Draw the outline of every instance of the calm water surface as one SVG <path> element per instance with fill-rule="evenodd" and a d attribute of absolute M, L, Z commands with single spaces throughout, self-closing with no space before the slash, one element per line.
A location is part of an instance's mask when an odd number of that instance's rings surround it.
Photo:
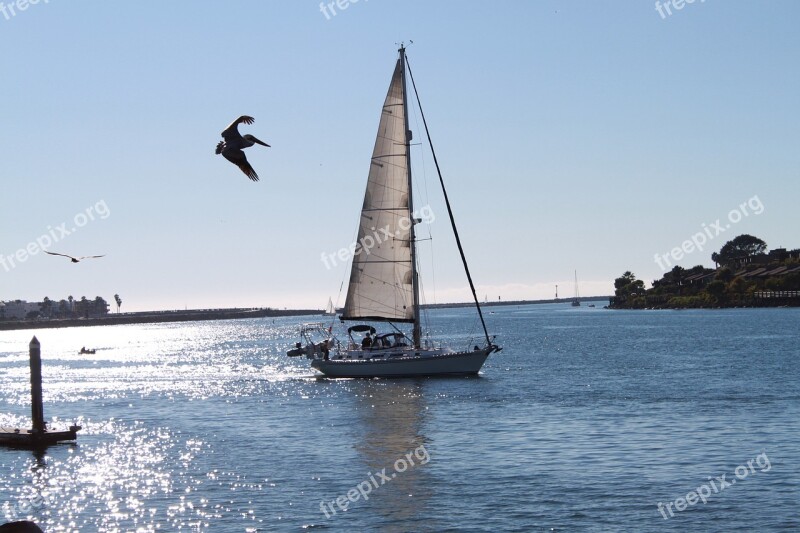
<path fill-rule="evenodd" d="M 800 315 L 799 309 L 618 312 L 565 305 L 494 307 L 486 320 L 505 350 L 491 357 L 478 378 L 328 381 L 315 379 L 304 361 L 283 355 L 296 342 L 298 318 L 40 330 L 36 333 L 43 346 L 45 414 L 52 426 L 83 425 L 77 445 L 52 446 L 44 455 L 0 448 L 0 512 L 7 520 L 31 518 L 50 531 L 671 531 L 787 531 L 800 529 Z M 34 331 L 0 332 L 0 425 L 29 425 L 30 404 L 27 346 Z M 471 309 L 434 310 L 429 317 L 434 336 L 468 347 L 476 325 Z M 679 512 L 674 501 L 724 475 L 732 484 Z M 83 345 L 97 348 L 97 355 L 78 356 Z"/>

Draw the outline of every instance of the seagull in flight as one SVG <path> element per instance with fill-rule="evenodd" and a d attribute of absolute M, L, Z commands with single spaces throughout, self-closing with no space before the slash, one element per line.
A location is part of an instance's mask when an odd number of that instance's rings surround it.
<path fill-rule="evenodd" d="M 249 116 L 243 115 L 231 123 L 221 134 L 224 140 L 219 142 L 214 153 L 223 155 L 226 159 L 239 167 L 250 180 L 254 181 L 258 181 L 259 179 L 257 174 L 246 158 L 243 149 L 258 144 L 268 147 L 271 147 L 250 134 L 241 135 L 238 130 L 239 123 L 250 124 L 254 123 L 254 118 Z"/>
<path fill-rule="evenodd" d="M 57 256 L 61 256 L 66 257 L 70 259 L 72 263 L 77 263 L 85 259 L 100 258 L 106 255 L 86 256 L 78 257 L 78 258 L 68 255 L 64 254 L 45 251 L 45 253 L 50 255 Z"/>

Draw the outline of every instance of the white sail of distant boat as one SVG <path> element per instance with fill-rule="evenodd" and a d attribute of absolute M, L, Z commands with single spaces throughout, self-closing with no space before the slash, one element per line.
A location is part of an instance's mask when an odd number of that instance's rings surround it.
<path fill-rule="evenodd" d="M 336 314 L 336 310 L 331 298 L 329 298 L 329 300 L 326 306 L 324 314 L 327 315 L 334 315 Z"/>
<path fill-rule="evenodd" d="M 433 153 L 453 230 L 483 329 L 486 344 L 459 352 L 432 344 L 428 339 L 423 347 L 420 319 L 420 301 L 415 232 L 414 225 L 420 221 L 414 218 L 410 155 L 411 132 L 408 126 L 406 72 L 413 78 L 408 68 L 405 47 L 400 47 L 399 55 L 382 109 L 377 135 L 371 158 L 366 189 L 359 222 L 357 242 L 366 249 L 354 253 L 345 304 L 340 320 L 349 321 L 389 323 L 389 331 L 380 333 L 373 326 L 361 323 L 347 328 L 348 341 L 340 342 L 332 337 L 325 341 L 322 349 L 311 348 L 305 352 L 312 361 L 311 366 L 329 377 L 388 377 L 478 373 L 489 354 L 500 350 L 488 333 L 465 259 L 436 157 Z M 411 336 L 407 335 L 394 324 L 411 324 Z M 420 105 L 420 113 L 427 132 L 427 124 Z M 363 340 L 354 338 L 354 334 L 365 334 Z"/>
<path fill-rule="evenodd" d="M 574 308 L 581 305 L 579 297 L 579 289 L 577 277 L 577 271 L 575 271 L 575 295 L 573 300 L 571 304 Z"/>

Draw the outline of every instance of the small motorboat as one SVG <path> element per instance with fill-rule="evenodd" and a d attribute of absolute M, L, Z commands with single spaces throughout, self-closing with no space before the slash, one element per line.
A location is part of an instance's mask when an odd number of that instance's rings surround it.
<path fill-rule="evenodd" d="M 94 354 L 96 353 L 96 349 L 87 349 L 84 347 L 83 346 L 79 352 L 79 354 Z"/>
<path fill-rule="evenodd" d="M 322 323 L 309 323 L 302 325 L 300 331 L 301 341 L 296 343 L 294 348 L 287 351 L 288 357 L 306 356 L 311 359 L 318 355 L 321 357 L 326 358 L 330 349 L 337 343 L 331 335 L 331 328 Z"/>

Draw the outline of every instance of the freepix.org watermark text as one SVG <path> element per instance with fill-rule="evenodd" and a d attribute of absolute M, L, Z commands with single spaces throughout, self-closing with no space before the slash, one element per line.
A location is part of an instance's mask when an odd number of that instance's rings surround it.
<path fill-rule="evenodd" d="M 6 21 L 10 20 L 18 14 L 25 11 L 32 6 L 41 3 L 48 4 L 50 0 L 18 0 L 6 3 L 4 2 L 0 2 L 0 15 L 1 13 Z"/>
<path fill-rule="evenodd" d="M 96 219 L 104 220 L 110 216 L 110 210 L 105 201 L 101 200 L 74 215 L 70 228 L 68 222 L 64 222 L 56 226 L 47 226 L 46 232 L 23 247 L 8 255 L 0 254 L 0 266 L 7 272 L 26 261 L 31 257 L 47 249 Z"/>
<path fill-rule="evenodd" d="M 393 465 L 394 471 L 387 474 L 387 467 L 377 472 L 368 472 L 366 479 L 333 500 L 320 502 L 320 509 L 328 519 L 337 514 L 336 508 L 343 512 L 347 510 L 351 503 L 356 503 L 359 499 L 368 500 L 372 491 L 377 489 L 396 478 L 400 474 L 415 466 L 427 464 L 430 460 L 430 456 L 423 444 L 395 461 Z"/>
<path fill-rule="evenodd" d="M 683 9 L 687 5 L 693 4 L 696 0 L 667 0 L 662 3 L 661 1 L 657 0 L 654 7 L 663 20 L 672 15 L 674 10 L 679 11 Z M 704 3 L 706 0 L 699 0 L 699 3 Z"/>
<path fill-rule="evenodd" d="M 61 500 L 67 495 L 75 492 L 78 485 L 77 481 L 67 476 L 60 476 L 50 480 L 46 487 L 41 490 L 31 490 L 15 502 L 6 501 L 0 508 L 2 511 L 0 514 L 5 520 L 12 521 L 23 519 L 39 511 L 43 508 L 56 507 Z"/>
<path fill-rule="evenodd" d="M 738 481 L 745 480 L 749 475 L 759 472 L 767 472 L 771 470 L 771 463 L 765 451 L 753 459 L 748 460 L 745 464 L 735 467 L 734 476 L 728 481 L 726 473 L 713 478 L 709 476 L 708 481 L 687 494 L 667 503 L 659 502 L 657 508 L 665 520 L 674 516 L 673 507 L 676 511 L 681 512 L 695 505 L 699 502 L 706 504 L 711 497 L 734 485 Z"/>
<path fill-rule="evenodd" d="M 726 224 L 718 218 L 715 222 L 708 224 L 702 223 L 702 230 L 681 243 L 680 247 L 673 248 L 667 253 L 654 255 L 654 262 L 665 272 L 673 267 L 671 260 L 677 262 L 696 250 L 702 252 L 706 244 L 751 214 L 760 215 L 764 210 L 764 205 L 756 194 L 728 213 Z"/>
<path fill-rule="evenodd" d="M 395 238 L 396 234 L 391 231 L 389 224 L 380 228 L 373 227 L 369 229 L 372 233 L 365 234 L 362 238 L 346 247 L 340 248 L 337 252 L 331 253 L 321 252 L 321 260 L 327 269 L 331 269 L 337 266 L 338 262 L 346 262 L 356 256 L 363 254 L 370 255 L 372 249 L 376 246 Z M 409 230 L 414 224 L 423 223 L 432 224 L 436 218 L 430 206 L 426 205 L 416 212 L 412 214 L 412 218 L 404 217 L 400 218 L 397 223 L 397 228 L 404 232 Z"/>
<path fill-rule="evenodd" d="M 326 18 L 326 20 L 330 20 L 338 14 L 337 10 L 342 11 L 346 10 L 350 5 L 358 3 L 360 0 L 335 0 L 333 1 L 320 2 L 319 7 L 320 7 L 320 11 Z M 362 1 L 366 2 L 369 0 L 364 0 Z"/>

